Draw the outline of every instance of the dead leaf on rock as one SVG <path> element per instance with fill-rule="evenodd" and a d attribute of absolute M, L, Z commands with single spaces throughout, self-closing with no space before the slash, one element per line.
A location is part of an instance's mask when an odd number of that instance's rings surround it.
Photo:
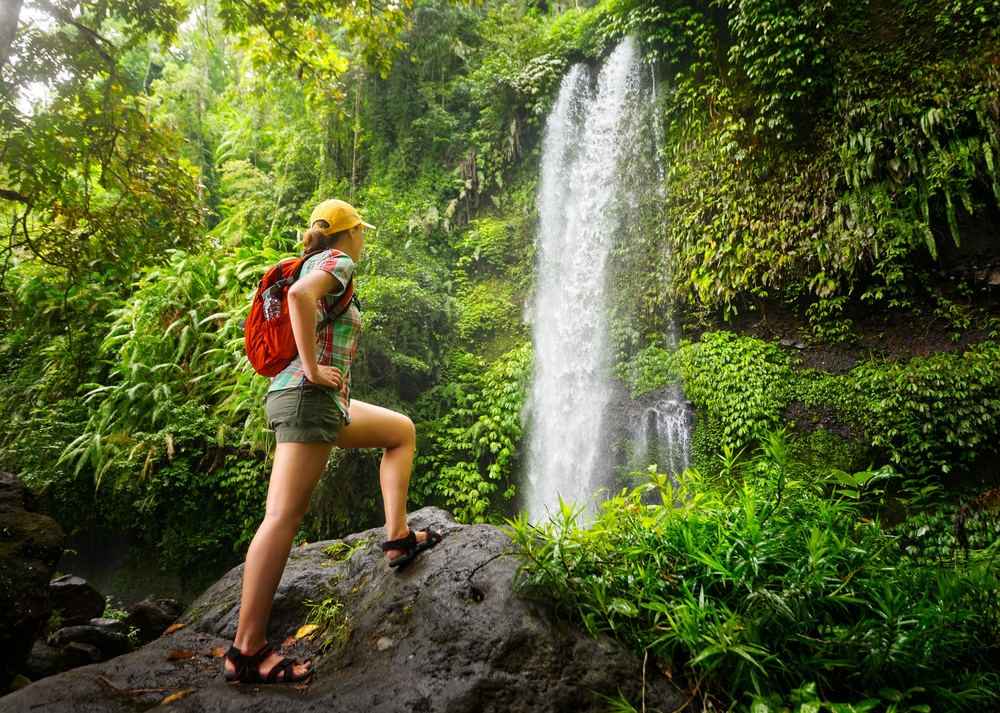
<path fill-rule="evenodd" d="M 296 634 L 294 638 L 301 639 L 307 636 L 317 629 L 319 627 L 315 624 L 308 624 L 300 627 Z"/>
<path fill-rule="evenodd" d="M 159 705 L 163 705 L 177 700 L 189 694 L 196 692 L 197 689 L 189 689 L 171 695 L 164 699 Z"/>
<path fill-rule="evenodd" d="M 114 688 L 120 690 L 121 690 L 114 682 L 104 676 L 98 675 L 98 678 L 103 681 L 110 685 Z"/>
<path fill-rule="evenodd" d="M 180 628 L 184 626 L 183 624 L 177 623 L 179 624 L 174 624 L 168 627 L 164 632 L 164 634 L 167 634 Z"/>
<path fill-rule="evenodd" d="M 219 647 L 208 652 L 208 656 L 215 658 L 220 658 L 226 656 L 226 651 L 225 647 Z"/>
<path fill-rule="evenodd" d="M 295 637 L 290 636 L 283 641 L 281 645 L 283 647 L 287 646 L 291 644 L 295 643 L 296 639 Z"/>
<path fill-rule="evenodd" d="M 193 658 L 196 656 L 196 652 L 192 651 L 182 651 L 178 652 L 171 652 L 168 657 L 172 660 L 178 660 L 182 659 Z"/>

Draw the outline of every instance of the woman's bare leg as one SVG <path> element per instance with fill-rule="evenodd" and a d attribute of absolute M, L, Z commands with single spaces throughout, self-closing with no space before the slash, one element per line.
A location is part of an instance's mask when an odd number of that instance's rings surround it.
<path fill-rule="evenodd" d="M 293 542 L 316 486 L 332 451 L 332 445 L 322 441 L 301 443 L 281 443 L 277 445 L 268 491 L 265 517 L 248 550 L 244 572 L 242 599 L 237 633 L 233 644 L 245 654 L 254 654 L 266 643 L 265 630 L 271 606 Z M 261 675 L 266 674 L 281 658 L 273 653 L 260 667 Z M 309 669 L 307 665 L 296 665 L 292 671 L 292 675 L 300 675 Z M 227 659 L 226 670 L 234 670 Z"/>
<path fill-rule="evenodd" d="M 380 467 L 380 482 L 384 503 L 388 540 L 403 538 L 408 531 L 406 519 L 406 505 L 408 488 L 415 448 L 415 432 L 413 422 L 405 415 L 383 408 L 352 399 L 350 407 L 351 423 L 341 428 L 337 446 L 347 448 L 385 448 Z M 386 554 L 391 560 L 403 554 L 402 550 L 391 550 Z M 418 534 L 418 542 L 425 537 Z"/>

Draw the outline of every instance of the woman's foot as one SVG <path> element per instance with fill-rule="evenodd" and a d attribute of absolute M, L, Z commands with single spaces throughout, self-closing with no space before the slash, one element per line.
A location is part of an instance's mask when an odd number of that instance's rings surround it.
<path fill-rule="evenodd" d="M 399 548 L 393 548 L 385 550 L 387 559 L 392 560 L 405 554 L 404 550 Z M 427 531 L 416 531 L 415 534 L 416 541 L 418 546 L 427 540 Z M 409 531 L 401 537 L 397 538 L 390 538 L 390 540 L 397 539 L 404 539 L 409 532 Z"/>
<path fill-rule="evenodd" d="M 411 559 L 422 550 L 434 545 L 442 539 L 443 535 L 441 531 L 432 531 L 427 529 L 419 531 L 409 531 L 403 536 L 395 539 L 391 538 L 381 546 L 390 562 L 390 567 L 397 566 Z M 389 546 L 397 544 L 402 545 L 398 547 Z"/>
<path fill-rule="evenodd" d="M 302 664 L 295 662 L 291 669 L 286 669 L 277 674 L 276 683 L 300 679 L 311 671 L 310 661 Z M 265 682 L 268 675 L 275 666 L 285 660 L 272 649 L 268 655 L 260 661 L 258 671 L 257 682 Z M 228 656 L 225 661 L 224 669 L 227 679 L 231 680 L 236 674 L 236 668 L 232 660 Z M 252 659 L 266 644 L 265 645 L 248 649 L 240 649 L 240 653 L 248 659 Z"/>

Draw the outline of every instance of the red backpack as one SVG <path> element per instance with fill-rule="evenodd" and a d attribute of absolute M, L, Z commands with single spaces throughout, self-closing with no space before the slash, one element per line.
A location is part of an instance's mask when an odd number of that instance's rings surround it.
<path fill-rule="evenodd" d="M 278 374 L 294 359 L 298 352 L 291 325 L 286 297 L 288 288 L 296 281 L 305 261 L 323 250 L 317 250 L 298 258 L 289 258 L 282 260 L 267 270 L 261 280 L 248 316 L 244 323 L 246 354 L 255 371 L 264 376 L 272 377 Z M 352 301 L 356 301 L 352 278 L 335 306 L 327 310 L 326 314 L 317 326 L 317 334 L 347 311 Z M 344 254 L 336 250 L 330 250 L 336 256 Z"/>

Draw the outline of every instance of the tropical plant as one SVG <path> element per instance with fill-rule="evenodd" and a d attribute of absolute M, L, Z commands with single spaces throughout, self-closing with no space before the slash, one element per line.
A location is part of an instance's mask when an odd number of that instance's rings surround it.
<path fill-rule="evenodd" d="M 454 406 L 444 415 L 421 424 L 416 478 L 413 487 L 415 498 L 441 498 L 453 511 L 457 519 L 464 522 L 481 522 L 494 515 L 502 503 L 490 496 L 503 486 L 502 500 L 510 500 L 516 491 L 521 430 L 521 408 L 531 356 L 530 348 L 522 345 L 488 367 L 480 361 L 477 365 L 483 372 L 469 371 L 461 375 L 460 380 L 441 388 L 436 401 L 453 400 Z"/>
<path fill-rule="evenodd" d="M 648 483 L 601 504 L 592 522 L 581 522 L 581 507 L 564 503 L 551 520 L 532 526 L 522 517 L 508 524 L 523 561 L 517 578 L 527 591 L 546 590 L 591 632 L 611 634 L 630 649 L 656 662 L 690 698 L 735 710 L 759 712 L 784 710 L 875 711 L 981 710 L 997 705 L 1000 604 L 997 595 L 997 559 L 1000 541 L 995 538 L 967 564 L 941 565 L 909 559 L 898 535 L 868 513 L 881 500 L 874 490 L 830 497 L 831 479 L 801 479 L 781 433 L 770 435 L 740 482 L 704 480 L 694 471 L 677 478 L 650 472 Z M 927 502 L 917 489 L 910 499 L 915 505 Z"/>

